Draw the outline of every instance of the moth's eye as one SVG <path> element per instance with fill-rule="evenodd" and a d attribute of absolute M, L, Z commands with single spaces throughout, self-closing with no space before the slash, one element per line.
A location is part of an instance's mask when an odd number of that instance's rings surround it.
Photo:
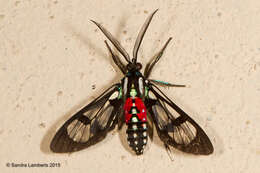
<path fill-rule="evenodd" d="M 127 64 L 126 68 L 127 66 L 127 70 L 129 70 L 129 71 L 133 69 L 133 65 L 131 64 Z"/>
<path fill-rule="evenodd" d="M 136 67 L 138 70 L 142 69 L 142 64 L 138 63 L 137 62 Z"/>

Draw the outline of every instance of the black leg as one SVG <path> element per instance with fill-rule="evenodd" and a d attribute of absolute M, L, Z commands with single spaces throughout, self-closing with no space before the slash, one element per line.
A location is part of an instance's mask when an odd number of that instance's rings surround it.
<path fill-rule="evenodd" d="M 172 162 L 173 161 L 174 161 L 173 155 L 170 147 L 168 147 L 170 146 L 164 143 L 164 146 L 168 155 Z"/>
<path fill-rule="evenodd" d="M 170 41 L 171 41 L 172 37 L 170 37 L 167 41 L 164 46 L 156 56 L 156 57 L 149 62 L 146 66 L 144 74 L 145 79 L 146 78 L 148 78 L 155 64 L 159 61 L 163 54 L 166 48 Z"/>
<path fill-rule="evenodd" d="M 158 80 L 148 79 L 148 81 L 153 83 L 156 84 L 163 86 L 172 87 L 186 87 L 186 85 L 171 84 L 171 83 L 166 82 Z"/>
<path fill-rule="evenodd" d="M 112 49 L 111 48 L 107 42 L 108 41 L 104 41 L 108 49 L 111 54 L 112 58 L 114 62 L 119 68 L 122 72 L 124 74 L 126 74 L 127 70 L 126 66 L 125 66 L 117 55 L 113 53 Z"/>

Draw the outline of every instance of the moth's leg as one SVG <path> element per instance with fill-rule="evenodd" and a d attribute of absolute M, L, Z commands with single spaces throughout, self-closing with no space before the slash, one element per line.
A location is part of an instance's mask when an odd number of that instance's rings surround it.
<path fill-rule="evenodd" d="M 172 37 L 170 37 L 165 44 L 158 54 L 146 65 L 144 73 L 144 77 L 147 78 L 148 78 L 155 64 L 159 61 L 163 54 L 166 48 L 170 41 L 171 41 Z"/>
<path fill-rule="evenodd" d="M 164 86 L 171 87 L 186 87 L 186 85 L 173 84 L 166 82 L 158 80 L 149 79 L 148 81 L 152 83 Z"/>
<path fill-rule="evenodd" d="M 113 52 L 111 48 L 107 42 L 108 41 L 104 41 L 108 49 L 111 54 L 112 58 L 114 62 L 119 68 L 123 74 L 126 74 L 127 70 L 126 66 L 125 66 L 117 55 L 113 53 Z"/>
<path fill-rule="evenodd" d="M 148 131 L 147 129 L 148 133 L 148 134 L 150 138 L 152 142 L 153 140 L 153 129 L 154 131 L 153 121 L 151 116 L 147 111 L 147 121 Z"/>
<path fill-rule="evenodd" d="M 172 152 L 170 147 L 168 147 L 170 146 L 164 143 L 164 146 L 168 155 L 172 162 L 173 161 L 174 161 L 173 153 Z"/>

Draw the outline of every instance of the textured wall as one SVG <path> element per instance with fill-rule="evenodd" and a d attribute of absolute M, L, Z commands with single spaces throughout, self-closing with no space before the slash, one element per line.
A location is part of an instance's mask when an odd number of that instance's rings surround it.
<path fill-rule="evenodd" d="M 0 7 L 0 109 L 1 113 L 0 130 L 0 164 L 1 172 L 88 172 L 174 172 L 195 173 L 244 172 L 256 173 L 260 171 L 260 130 L 259 126 L 260 116 L 260 0 L 254 0 L 164 0 L 152 1 L 148 0 L 138 1 L 115 0 L 111 1 L 94 0 L 44 0 L 40 1 L 26 0 L 14 1 L 0 0 Z M 176 83 L 190 85 L 186 88 L 163 88 L 169 97 L 191 115 L 202 127 L 207 133 L 211 139 L 215 148 L 214 154 L 209 156 L 193 156 L 173 150 L 174 162 L 171 161 L 157 136 L 150 144 L 144 155 L 139 157 L 133 155 L 122 141 L 125 137 L 124 132 L 119 133 L 113 132 L 104 141 L 97 145 L 77 153 L 60 155 L 51 153 L 48 148 L 51 139 L 55 132 L 71 114 L 97 96 L 112 83 L 119 81 L 122 76 L 119 70 L 114 66 L 103 41 L 105 37 L 88 19 L 93 19 L 101 23 L 114 34 L 130 54 L 136 37 L 141 26 L 148 15 L 156 8 L 160 9 L 153 20 L 141 46 L 139 59 L 144 65 L 161 47 L 164 42 L 172 35 L 173 39 L 161 61 L 153 72 L 152 78 Z M 61 168 L 18 168 L 6 167 L 7 162 L 12 163 L 61 163 Z"/>

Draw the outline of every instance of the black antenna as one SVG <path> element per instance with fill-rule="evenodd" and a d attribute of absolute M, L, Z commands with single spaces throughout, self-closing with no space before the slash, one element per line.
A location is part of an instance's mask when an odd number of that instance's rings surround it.
<path fill-rule="evenodd" d="M 92 22 L 98 26 L 98 27 L 103 33 L 111 42 L 116 48 L 124 57 L 127 62 L 130 63 L 131 63 L 129 55 L 126 51 L 121 45 L 119 42 L 119 41 L 116 40 L 112 34 L 108 31 L 100 24 L 92 20 L 91 20 Z"/>

